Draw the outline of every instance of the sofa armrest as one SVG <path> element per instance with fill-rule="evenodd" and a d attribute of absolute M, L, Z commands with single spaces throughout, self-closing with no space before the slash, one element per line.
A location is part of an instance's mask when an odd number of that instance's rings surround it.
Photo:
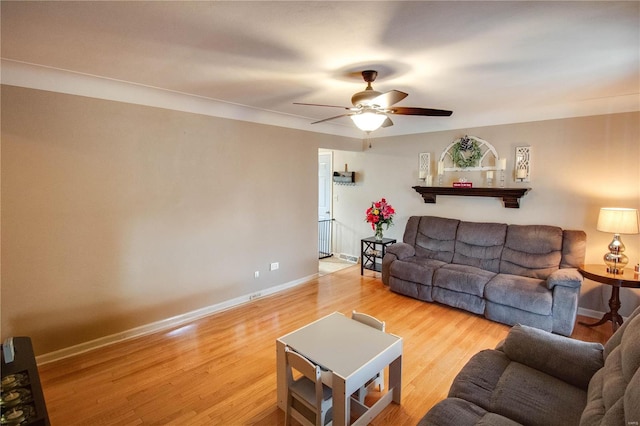
<path fill-rule="evenodd" d="M 604 365 L 603 353 L 604 347 L 599 343 L 585 342 L 519 324 L 511 329 L 501 349 L 511 360 L 523 364 L 586 390 L 594 373 Z"/>
<path fill-rule="evenodd" d="M 576 268 L 562 268 L 553 272 L 547 279 L 547 285 L 548 289 L 553 289 L 556 285 L 573 288 L 579 288 L 582 284 L 583 280 L 582 276 Z"/>
<path fill-rule="evenodd" d="M 386 248 L 386 253 L 394 254 L 397 259 L 404 259 L 415 256 L 415 248 L 411 245 L 403 242 L 399 242 L 391 245 Z"/>

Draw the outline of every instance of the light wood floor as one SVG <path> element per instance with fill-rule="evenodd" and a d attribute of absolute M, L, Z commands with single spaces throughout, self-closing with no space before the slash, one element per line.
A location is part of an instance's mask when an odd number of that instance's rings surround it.
<path fill-rule="evenodd" d="M 509 327 L 486 320 L 478 316 L 434 303 L 425 303 L 390 292 L 381 282 L 379 274 L 366 270 L 364 278 L 359 275 L 360 266 L 356 265 L 281 293 L 260 299 L 175 329 L 131 340 L 39 367 L 52 425 L 245 425 L 284 425 L 284 415 L 276 406 L 275 338 L 337 310 L 348 315 L 354 309 L 374 315 L 386 321 L 388 331 L 404 338 L 402 405 L 391 404 L 374 420 L 373 425 L 414 425 L 432 405 L 444 398 L 455 375 L 472 355 L 482 349 L 494 347 L 506 334 Z M 591 329 L 577 325 L 573 336 L 583 340 L 604 342 L 611 334 L 611 327 L 606 325 Z"/>

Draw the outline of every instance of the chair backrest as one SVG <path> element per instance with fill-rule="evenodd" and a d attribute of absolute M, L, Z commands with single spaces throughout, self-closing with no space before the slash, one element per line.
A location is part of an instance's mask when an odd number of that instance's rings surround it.
<path fill-rule="evenodd" d="M 316 416 L 319 416 L 322 408 L 323 396 L 323 385 L 321 377 L 321 368 L 305 357 L 288 347 L 285 347 L 285 352 L 287 368 L 287 385 L 291 388 L 295 381 L 293 373 L 293 369 L 297 371 L 314 384 L 315 394 L 315 402 Z"/>
<path fill-rule="evenodd" d="M 288 369 L 292 368 L 300 372 L 306 377 L 314 382 L 320 379 L 320 367 L 316 365 L 309 360 L 305 357 L 294 351 L 291 348 L 287 347 L 285 349 L 287 365 Z"/>
<path fill-rule="evenodd" d="M 352 319 L 369 326 L 377 329 L 381 331 L 385 331 L 385 322 L 381 321 L 374 317 L 367 314 L 356 312 L 354 309 L 352 312 Z"/>

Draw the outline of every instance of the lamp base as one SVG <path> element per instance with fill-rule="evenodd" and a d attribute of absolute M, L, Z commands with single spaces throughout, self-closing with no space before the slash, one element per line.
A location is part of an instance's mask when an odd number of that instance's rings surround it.
<path fill-rule="evenodd" d="M 603 258 L 604 262 L 607 266 L 607 272 L 613 274 L 622 275 L 625 267 L 629 261 L 628 257 L 622 253 L 625 251 L 625 247 L 620 238 L 620 234 L 614 234 L 614 238 L 608 247 L 610 252 L 605 254 Z"/>

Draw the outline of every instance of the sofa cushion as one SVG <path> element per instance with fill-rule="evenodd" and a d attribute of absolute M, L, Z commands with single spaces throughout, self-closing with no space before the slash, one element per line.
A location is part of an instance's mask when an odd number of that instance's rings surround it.
<path fill-rule="evenodd" d="M 415 237 L 415 242 L 416 256 L 439 260 L 448 263 L 452 261 L 454 252 L 456 233 L 459 222 L 458 220 L 428 216 L 420 217 Z"/>
<path fill-rule="evenodd" d="M 485 285 L 496 275 L 495 273 L 471 266 L 455 264 L 446 264 L 434 271 L 433 285 L 439 287 L 444 288 L 458 292 L 471 294 L 476 296 L 483 297 Z"/>
<path fill-rule="evenodd" d="M 429 302 L 433 302 L 432 291 L 432 286 L 428 285 L 424 285 L 391 276 L 389 279 L 389 288 L 393 291 L 417 299 Z"/>
<path fill-rule="evenodd" d="M 587 390 L 589 382 L 593 376 L 603 365 L 603 346 L 599 343 L 586 342 L 548 333 L 538 329 L 518 324 L 512 327 L 502 346 L 504 353 L 512 360 L 523 364 L 560 379 L 577 387 Z"/>
<path fill-rule="evenodd" d="M 541 315 L 551 315 L 552 311 L 552 292 L 547 288 L 544 280 L 515 275 L 503 274 L 498 274 L 489 281 L 485 287 L 485 298 L 489 301 L 523 310 Z"/>
<path fill-rule="evenodd" d="M 434 272 L 436 270 L 445 264 L 445 262 L 416 256 L 402 260 L 397 260 L 390 265 L 390 276 L 413 282 L 431 286 Z"/>
<path fill-rule="evenodd" d="M 500 272 L 510 274 L 542 279 L 546 279 L 551 273 L 559 268 L 562 255 L 563 233 L 561 228 L 547 225 L 508 225 L 505 243 L 500 264 Z"/>
<path fill-rule="evenodd" d="M 487 412 L 476 424 L 476 426 L 517 426 L 522 424 L 514 421 L 508 418 L 492 412 Z"/>
<path fill-rule="evenodd" d="M 513 361 L 503 352 L 496 350 L 485 350 L 474 355 L 455 378 L 449 393 L 449 397 L 461 398 L 481 407 L 488 411 L 502 415 L 522 424 L 535 424 L 558 425 L 577 424 L 586 400 L 586 392 L 534 369 Z M 555 393 L 561 394 L 556 398 Z"/>
<path fill-rule="evenodd" d="M 581 426 L 593 426 L 615 424 L 624 424 L 623 400 L 616 400 L 617 404 L 606 406 L 603 398 L 605 386 L 617 386 L 621 385 L 612 378 L 608 378 L 604 369 L 600 369 L 593 377 L 590 383 L 588 392 L 587 403 L 582 415 L 580 423 Z"/>
<path fill-rule="evenodd" d="M 516 362 L 511 362 L 500 379 L 492 396 L 490 411 L 497 413 L 524 424 L 551 425 L 565 426 L 578 424 L 587 399 L 586 391 L 532 368 Z"/>
<path fill-rule="evenodd" d="M 625 330 L 633 323 L 634 318 L 640 316 L 640 307 L 637 307 L 632 313 L 613 336 L 608 340 L 604 346 L 604 354 L 605 360 L 611 352 L 617 347 L 621 344 L 622 338 L 624 334 L 626 334 Z M 640 333 L 640 331 L 634 331 L 634 333 Z"/>
<path fill-rule="evenodd" d="M 521 424 L 500 415 L 486 411 L 486 410 L 462 399 L 456 398 L 448 398 L 435 405 L 419 422 L 418 426 L 460 425 L 493 426 L 517 426 Z"/>
<path fill-rule="evenodd" d="M 456 377 L 450 389 L 449 396 L 466 400 L 490 412 L 496 413 L 523 424 L 558 425 L 577 424 L 586 400 L 586 392 L 563 381 L 511 360 L 503 352 L 495 350 L 484 350 L 473 356 Z"/>
<path fill-rule="evenodd" d="M 552 289 L 556 286 L 562 286 L 572 288 L 577 288 L 581 287 L 583 280 L 582 276 L 577 269 L 573 268 L 563 268 L 557 270 L 550 274 L 547 280 L 547 288 Z"/>
<path fill-rule="evenodd" d="M 584 263 L 586 248 L 586 233 L 581 230 L 564 230 L 563 233 L 561 268 L 576 268 Z"/>
<path fill-rule="evenodd" d="M 637 403 L 640 401 L 640 369 L 634 375 L 629 383 L 625 393 L 623 404 L 624 404 L 625 418 L 625 423 L 630 424 L 640 418 L 640 404 Z"/>
<path fill-rule="evenodd" d="M 409 258 L 415 256 L 415 250 L 414 246 L 404 243 L 395 243 L 387 246 L 385 254 L 393 254 L 398 259 L 404 259 Z"/>
<path fill-rule="evenodd" d="M 448 396 L 459 398 L 469 401 L 485 409 L 489 410 L 491 405 L 492 395 L 502 375 L 510 363 L 509 359 L 503 352 L 495 350 L 484 350 L 473 355 L 469 361 L 456 376 L 450 389 Z"/>
<path fill-rule="evenodd" d="M 420 216 L 410 216 L 407 222 L 403 236 L 403 242 L 413 246 L 415 246 L 416 238 L 418 230 L 418 226 L 421 218 Z"/>
<path fill-rule="evenodd" d="M 487 412 L 486 410 L 462 399 L 456 398 L 447 398 L 434 406 L 419 422 L 417 426 L 426 426 L 449 425 L 453 424 L 460 425 L 475 425 Z"/>
<path fill-rule="evenodd" d="M 637 308 L 627 321 L 622 325 L 605 346 L 605 364 L 594 376 L 589 384 L 587 405 L 582 416 L 581 425 L 635 424 L 640 418 L 640 371 L 640 308 Z"/>
<path fill-rule="evenodd" d="M 553 317 L 553 325 L 551 331 L 554 333 L 566 336 L 571 336 L 572 334 L 576 319 L 578 306 L 578 302 L 580 295 L 580 287 L 555 286 L 552 291 L 553 293 L 553 305 L 552 309 Z"/>
<path fill-rule="evenodd" d="M 473 295 L 468 293 L 454 291 L 445 288 L 433 286 L 431 287 L 433 300 L 447 305 L 453 307 L 465 310 L 476 314 L 481 315 L 485 312 L 486 302 L 482 297 Z"/>
<path fill-rule="evenodd" d="M 503 305 L 486 300 L 484 316 L 488 319 L 505 324 L 511 325 L 522 324 L 548 331 L 552 331 L 554 324 L 554 316 L 550 315 L 542 315 L 534 313 L 517 308 Z"/>
<path fill-rule="evenodd" d="M 505 240 L 507 225 L 498 223 L 488 223 L 460 222 L 456 235 L 455 250 L 452 263 L 472 266 L 497 273 L 499 270 L 501 254 Z"/>

